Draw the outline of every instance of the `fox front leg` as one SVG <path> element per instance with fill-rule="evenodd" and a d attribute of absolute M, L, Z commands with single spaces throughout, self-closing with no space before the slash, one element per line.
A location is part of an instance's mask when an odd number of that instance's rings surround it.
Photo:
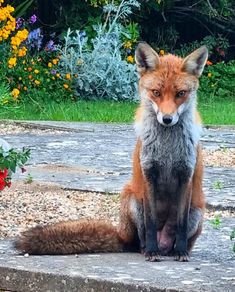
<path fill-rule="evenodd" d="M 189 215 L 191 196 L 191 183 L 190 182 L 181 184 L 179 191 L 177 195 L 178 199 L 177 218 L 177 224 L 176 241 L 174 250 L 175 260 L 178 261 L 184 262 L 189 260 L 188 251 L 188 231 Z"/>
<path fill-rule="evenodd" d="M 143 199 L 144 209 L 144 217 L 145 227 L 146 237 L 145 235 L 146 241 L 145 256 L 147 261 L 159 261 L 161 260 L 159 250 L 157 243 L 157 227 L 156 204 L 156 191 L 157 175 L 157 171 L 155 167 L 150 167 L 152 168 L 146 169 L 144 171 L 146 179 L 148 183 L 147 193 L 145 193 L 144 200 Z"/>

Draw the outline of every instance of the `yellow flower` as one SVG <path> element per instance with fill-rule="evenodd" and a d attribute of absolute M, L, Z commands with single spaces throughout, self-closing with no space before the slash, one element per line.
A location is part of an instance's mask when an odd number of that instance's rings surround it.
<path fill-rule="evenodd" d="M 60 73 L 56 73 L 56 77 L 59 78 L 60 77 Z"/>
<path fill-rule="evenodd" d="M 210 71 L 207 76 L 210 78 L 211 76 L 212 78 L 212 73 Z"/>
<path fill-rule="evenodd" d="M 14 100 L 18 100 L 17 99 L 20 93 L 19 89 L 15 88 L 14 88 L 11 93 L 12 95 Z"/>
<path fill-rule="evenodd" d="M 26 92 L 28 89 L 25 85 L 23 88 Z"/>
<path fill-rule="evenodd" d="M 54 65 L 50 62 L 48 64 L 49 69 L 50 68 Z"/>
<path fill-rule="evenodd" d="M 22 79 L 22 77 L 19 77 L 18 80 L 21 81 Z"/>
<path fill-rule="evenodd" d="M 34 71 L 35 74 L 38 74 L 39 72 L 38 68 L 37 70 L 36 68 Z"/>
<path fill-rule="evenodd" d="M 123 43 L 125 44 L 123 46 L 125 47 L 123 48 L 130 49 L 132 48 L 132 44 L 131 41 L 127 41 Z"/>
<path fill-rule="evenodd" d="M 52 62 L 54 65 L 58 65 L 57 64 L 59 60 L 57 59 L 53 59 Z"/>
<path fill-rule="evenodd" d="M 11 68 L 15 67 L 17 62 L 17 59 L 14 57 L 13 57 L 9 59 L 8 63 L 8 67 Z"/>
<path fill-rule="evenodd" d="M 64 85 L 63 83 L 63 87 L 66 89 L 70 88 L 69 87 L 69 85 L 65 83 Z"/>
<path fill-rule="evenodd" d="M 159 55 L 163 56 L 165 53 L 166 52 L 162 49 L 159 51 Z"/>
<path fill-rule="evenodd" d="M 134 63 L 134 57 L 132 56 L 128 56 L 127 59 L 128 62 L 130 63 Z"/>
<path fill-rule="evenodd" d="M 23 48 L 19 49 L 18 54 L 19 57 L 24 57 L 25 56 L 27 52 L 27 48 L 25 47 L 21 47 Z"/>
<path fill-rule="evenodd" d="M 71 79 L 71 75 L 72 74 L 68 73 L 65 75 L 66 79 L 70 80 Z"/>
<path fill-rule="evenodd" d="M 34 82 L 36 85 L 40 85 L 41 82 L 39 80 L 35 80 Z"/>

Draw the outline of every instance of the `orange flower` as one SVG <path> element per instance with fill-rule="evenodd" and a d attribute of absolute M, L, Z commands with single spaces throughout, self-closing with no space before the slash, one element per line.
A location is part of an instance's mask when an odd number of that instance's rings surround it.
<path fill-rule="evenodd" d="M 70 80 L 71 78 L 71 74 L 69 73 L 68 72 L 65 76 L 67 80 Z"/>
<path fill-rule="evenodd" d="M 212 62 L 208 60 L 206 63 L 208 65 L 213 65 L 213 63 Z"/>

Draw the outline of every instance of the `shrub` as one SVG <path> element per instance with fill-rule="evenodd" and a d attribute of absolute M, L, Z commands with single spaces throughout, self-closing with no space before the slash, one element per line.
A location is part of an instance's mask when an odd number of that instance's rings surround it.
<path fill-rule="evenodd" d="M 77 30 L 74 35 L 69 29 L 66 38 L 64 47 L 58 47 L 60 54 L 60 71 L 62 75 L 71 74 L 74 78 L 73 85 L 77 90 L 79 96 L 88 99 L 98 99 L 131 100 L 136 98 L 137 73 L 134 64 L 133 66 L 134 59 L 132 55 L 127 56 L 127 60 L 123 60 L 122 55 L 122 41 L 123 33 L 127 34 L 127 32 L 119 22 L 120 19 L 124 19 L 131 14 L 131 8 L 139 6 L 138 2 L 134 0 L 122 1 L 119 6 L 111 5 L 104 6 L 104 11 L 107 15 L 106 20 L 103 24 L 98 25 L 94 27 L 97 36 L 91 40 L 92 47 L 90 47 L 85 33 Z"/>
<path fill-rule="evenodd" d="M 203 93 L 202 95 L 207 97 L 207 101 L 206 99 L 205 102 L 215 99 L 221 99 L 234 100 L 235 92 L 235 61 L 231 61 L 227 63 L 223 62 L 218 63 L 214 65 L 208 60 L 208 64 L 205 69 L 200 81 L 200 88 L 199 93 Z"/>
<path fill-rule="evenodd" d="M 211 61 L 215 62 L 224 60 L 227 52 L 227 50 L 229 47 L 229 43 L 227 39 L 228 38 L 223 37 L 220 35 L 216 36 L 218 37 L 212 36 L 208 36 L 204 37 L 202 41 L 196 41 L 186 44 L 187 43 L 180 45 L 180 49 L 176 50 L 175 49 L 175 53 L 179 55 L 184 57 L 185 56 L 192 52 L 201 46 L 206 45 L 208 49 L 209 53 L 209 57 Z"/>
<path fill-rule="evenodd" d="M 24 150 L 20 151 L 13 149 L 6 149 L 6 146 L 9 147 L 7 143 L 3 140 L 1 138 L 0 143 L 0 191 L 2 191 L 6 186 L 9 187 L 11 186 L 12 173 L 16 172 L 17 167 L 20 167 L 22 172 L 25 172 L 24 164 L 26 163 L 29 158 L 30 154 L 30 150 L 24 148 L 22 149 Z M 2 145 L 6 145 L 3 148 Z"/>

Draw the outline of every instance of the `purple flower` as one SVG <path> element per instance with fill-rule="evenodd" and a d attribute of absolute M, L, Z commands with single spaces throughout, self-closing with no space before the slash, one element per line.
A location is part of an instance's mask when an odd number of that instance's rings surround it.
<path fill-rule="evenodd" d="M 54 75 L 58 72 L 56 70 L 52 69 L 51 72 L 52 75 Z"/>
<path fill-rule="evenodd" d="M 45 51 L 54 51 L 55 49 L 54 41 L 52 40 L 51 40 L 46 44 L 45 49 Z"/>
<path fill-rule="evenodd" d="M 23 18 L 18 18 L 16 21 L 16 29 L 18 29 L 22 26 L 24 21 Z"/>
<path fill-rule="evenodd" d="M 30 22 L 29 20 L 30 24 L 34 24 L 37 20 L 37 16 L 35 14 L 30 17 Z"/>
<path fill-rule="evenodd" d="M 42 42 L 43 36 L 41 32 L 41 29 L 39 28 L 36 29 L 30 32 L 28 36 L 27 43 L 30 48 L 37 48 L 35 49 L 40 50 L 41 46 L 42 46 Z"/>

